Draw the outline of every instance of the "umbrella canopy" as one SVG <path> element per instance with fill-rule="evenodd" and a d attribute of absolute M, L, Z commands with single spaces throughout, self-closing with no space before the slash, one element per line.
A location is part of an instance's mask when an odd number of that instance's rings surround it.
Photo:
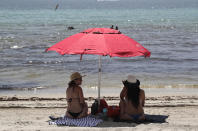
<path fill-rule="evenodd" d="M 101 56 L 105 56 L 109 55 L 111 57 L 130 57 L 141 56 L 150 57 L 150 52 L 145 48 L 137 42 L 131 38 L 123 34 L 118 30 L 116 30 L 108 28 L 90 28 L 81 32 L 71 36 L 61 41 L 47 49 L 45 50 L 48 51 L 55 51 L 62 55 L 69 54 L 79 54 L 81 55 L 86 54 L 90 54 L 99 55 L 99 64 L 98 85 L 98 99 L 100 99 L 100 91 L 101 71 Z"/>
<path fill-rule="evenodd" d="M 46 50 L 47 51 L 53 50 L 61 54 L 61 55 L 68 54 L 91 54 L 107 56 L 108 55 L 112 57 L 127 57 L 142 56 L 149 57 L 151 53 L 141 45 L 137 42 L 131 38 L 121 33 L 120 31 L 112 29 L 106 28 L 90 28 L 81 32 L 71 36 L 59 42 Z"/>

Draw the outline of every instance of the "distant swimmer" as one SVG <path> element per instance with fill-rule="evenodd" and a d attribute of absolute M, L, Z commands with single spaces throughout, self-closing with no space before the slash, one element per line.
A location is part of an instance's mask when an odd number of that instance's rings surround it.
<path fill-rule="evenodd" d="M 72 26 L 67 27 L 68 30 L 73 30 L 75 28 Z"/>
<path fill-rule="evenodd" d="M 59 5 L 58 3 L 55 8 L 55 11 L 58 9 Z"/>
<path fill-rule="evenodd" d="M 114 25 L 113 24 L 110 28 L 110 29 L 114 29 Z"/>
<path fill-rule="evenodd" d="M 115 30 L 118 30 L 118 26 L 116 26 Z"/>

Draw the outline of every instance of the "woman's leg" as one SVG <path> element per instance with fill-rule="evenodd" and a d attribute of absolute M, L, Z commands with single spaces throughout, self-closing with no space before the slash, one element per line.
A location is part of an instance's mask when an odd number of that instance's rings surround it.
<path fill-rule="evenodd" d="M 121 99 L 119 104 L 120 110 L 120 116 L 122 116 L 125 112 L 124 108 L 125 110 L 125 102 L 122 100 Z"/>
<path fill-rule="evenodd" d="M 69 114 L 67 110 L 66 112 L 66 116 L 70 118 L 74 118 L 73 117 L 70 113 Z"/>
<path fill-rule="evenodd" d="M 138 120 L 140 121 L 144 121 L 145 119 L 145 115 L 143 113 L 139 118 Z"/>
<path fill-rule="evenodd" d="M 88 106 L 86 102 L 85 102 L 83 106 L 82 113 L 80 113 L 80 115 L 76 118 L 81 118 L 87 116 L 88 114 Z"/>

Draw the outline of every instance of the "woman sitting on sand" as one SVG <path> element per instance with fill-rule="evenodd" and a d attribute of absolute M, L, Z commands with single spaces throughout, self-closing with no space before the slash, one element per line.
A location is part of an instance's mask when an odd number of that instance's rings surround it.
<path fill-rule="evenodd" d="M 140 83 L 141 82 L 134 77 L 135 76 L 129 75 L 127 79 L 128 80 L 123 81 L 124 86 L 120 94 L 120 119 L 123 120 L 141 121 L 143 121 L 145 119 L 143 107 L 145 102 L 145 95 L 144 90 L 143 90 L 139 88 Z"/>
<path fill-rule="evenodd" d="M 82 83 L 82 77 L 80 73 L 76 72 L 74 73 L 70 76 L 70 80 L 72 80 L 68 83 L 68 87 L 66 91 L 66 98 L 68 107 L 67 108 L 66 116 L 70 117 L 71 118 L 79 118 L 87 116 L 88 112 L 88 107 L 86 102 L 85 104 L 85 102 L 82 89 L 80 86 Z"/>

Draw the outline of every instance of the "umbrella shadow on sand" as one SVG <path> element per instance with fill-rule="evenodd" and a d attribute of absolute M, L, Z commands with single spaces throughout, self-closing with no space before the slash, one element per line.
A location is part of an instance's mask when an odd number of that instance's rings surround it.
<path fill-rule="evenodd" d="M 139 125 L 140 124 L 145 124 L 156 123 L 160 124 L 163 123 L 167 123 L 166 120 L 169 116 L 167 115 L 153 115 L 145 114 L 145 118 L 146 118 L 144 122 L 139 122 L 129 121 L 125 121 L 118 119 L 113 120 L 115 121 L 105 121 L 102 123 L 97 126 L 99 127 L 135 127 Z"/>

